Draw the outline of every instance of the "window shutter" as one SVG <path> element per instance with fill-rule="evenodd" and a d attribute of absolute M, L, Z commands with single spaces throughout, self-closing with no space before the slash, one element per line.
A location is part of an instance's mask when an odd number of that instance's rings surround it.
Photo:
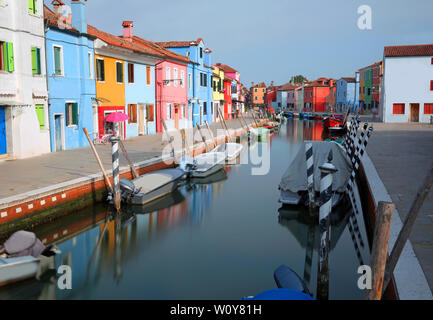
<path fill-rule="evenodd" d="M 38 8 L 37 1 L 38 0 L 34 0 L 34 14 L 37 14 L 38 13 L 37 6 Z"/>
<path fill-rule="evenodd" d="M 32 72 L 33 74 L 37 74 L 38 72 L 38 68 L 37 53 L 37 49 L 36 47 L 32 47 L 31 49 L 32 67 Z"/>
<path fill-rule="evenodd" d="M 72 106 L 72 124 L 74 125 L 78 125 L 78 103 L 73 103 Z"/>
<path fill-rule="evenodd" d="M 58 47 L 54 47 L 54 52 L 55 68 L 54 73 L 57 75 L 61 75 L 62 70 L 61 69 L 61 49 Z"/>
<path fill-rule="evenodd" d="M 44 105 L 36 105 L 35 108 L 37 117 L 39 122 L 40 127 L 40 131 L 41 130 L 45 129 L 44 120 L 45 120 L 44 115 Z"/>
<path fill-rule="evenodd" d="M 148 85 L 152 84 L 151 83 L 151 70 L 150 66 L 147 66 L 146 68 L 147 84 Z"/>
<path fill-rule="evenodd" d="M 34 13 L 34 4 L 33 0 L 28 0 L 29 9 L 29 13 Z"/>
<path fill-rule="evenodd" d="M 69 103 L 66 103 L 65 106 L 65 116 L 66 126 L 69 126 L 70 124 L 69 109 Z"/>
<path fill-rule="evenodd" d="M 433 80 L 431 80 L 430 83 L 430 90 L 433 91 Z"/>
<path fill-rule="evenodd" d="M 13 45 L 11 42 L 7 42 L 6 45 L 6 51 L 7 61 L 6 59 L 7 67 L 7 71 L 9 72 L 13 72 L 14 70 L 14 60 L 13 49 Z"/>

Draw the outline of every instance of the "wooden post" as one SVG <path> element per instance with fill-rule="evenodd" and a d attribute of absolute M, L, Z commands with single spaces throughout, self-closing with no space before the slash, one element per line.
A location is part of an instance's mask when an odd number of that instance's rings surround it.
<path fill-rule="evenodd" d="M 202 133 L 201 128 L 199 124 L 200 123 L 196 123 L 196 125 L 201 136 L 202 140 L 203 141 L 205 145 L 206 151 L 207 152 L 209 151 L 208 144 L 207 144 L 205 136 Z"/>
<path fill-rule="evenodd" d="M 86 128 L 84 126 L 83 130 L 89 142 L 91 149 L 92 150 L 100 168 L 103 174 L 104 179 L 106 184 L 106 186 L 109 192 L 112 192 L 113 190 L 111 183 L 105 170 L 102 163 L 100 158 L 94 145 L 92 141 Z"/>
<path fill-rule="evenodd" d="M 241 117 L 244 122 L 245 122 L 246 126 L 246 129 L 248 133 L 249 131 L 249 127 L 247 122 L 244 118 L 241 112 Z"/>
<path fill-rule="evenodd" d="M 380 201 L 378 204 L 372 250 L 371 253 L 370 265 L 372 270 L 372 289 L 367 291 L 367 300 L 381 300 L 382 292 L 382 288 L 385 268 L 388 251 L 389 239 L 392 217 L 395 206 L 393 203 Z"/>
<path fill-rule="evenodd" d="M 129 166 L 132 172 L 133 177 L 136 178 L 139 176 L 137 172 L 136 168 L 129 157 L 129 156 L 123 143 L 122 140 L 119 140 L 119 143 L 123 154 L 127 160 L 129 164 Z"/>
<path fill-rule="evenodd" d="M 229 134 L 223 118 L 221 114 L 221 112 L 219 112 L 219 116 L 222 128 L 223 128 L 223 131 L 225 128 L 226 134 L 225 141 L 228 142 L 229 142 Z"/>
<path fill-rule="evenodd" d="M 257 121 L 256 120 L 255 115 L 254 117 L 254 112 L 251 112 L 252 117 L 256 125 L 256 127 L 259 127 L 259 125 Z"/>
<path fill-rule="evenodd" d="M 168 129 L 167 127 L 164 119 L 161 119 L 161 122 L 162 124 L 167 137 L 172 149 L 172 155 L 174 159 L 175 155 L 175 151 L 174 149 L 173 142 L 174 138 L 168 134 Z"/>
<path fill-rule="evenodd" d="M 186 133 L 185 129 L 181 129 L 181 131 L 182 145 L 183 150 L 185 150 L 187 155 L 189 155 L 189 145 L 187 144 L 186 137 Z M 194 149 L 193 152 L 194 153 Z M 192 155 L 194 156 L 194 154 Z"/>
<path fill-rule="evenodd" d="M 383 290 L 386 290 L 396 265 L 398 261 L 402 251 L 408 239 L 412 229 L 417 216 L 433 184 L 433 162 L 432 164 L 429 173 L 427 174 L 423 183 L 419 189 L 410 209 L 406 217 L 401 230 L 398 236 L 387 262 L 385 273 L 384 281 Z"/>
<path fill-rule="evenodd" d="M 208 123 L 206 119 L 205 122 L 205 123 L 209 132 L 215 148 L 217 145 L 217 141 L 216 141 L 212 131 L 210 128 L 209 124 Z"/>

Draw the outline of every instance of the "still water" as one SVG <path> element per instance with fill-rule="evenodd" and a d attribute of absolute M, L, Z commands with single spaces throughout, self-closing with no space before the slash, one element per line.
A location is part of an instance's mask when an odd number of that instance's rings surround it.
<path fill-rule="evenodd" d="M 318 232 L 317 223 L 305 221 L 302 214 L 292 220 L 283 220 L 278 218 L 279 198 L 278 184 L 291 159 L 299 149 L 303 140 L 322 140 L 322 122 L 289 120 L 278 132 L 264 142 L 256 143 L 250 147 L 246 143 L 240 159 L 242 164 L 226 166 L 226 175 L 218 176 L 207 184 L 190 183 L 182 186 L 179 191 L 144 209 L 124 212 L 121 218 L 109 220 L 110 209 L 102 204 L 75 213 L 52 224 L 39 227 L 33 231 L 47 243 L 57 243 L 62 252 L 46 264 L 45 269 L 55 270 L 61 265 L 69 265 L 72 269 L 72 290 L 58 290 L 55 271 L 47 272 L 41 281 L 33 280 L 1 289 L 0 298 L 51 299 L 238 299 L 277 287 L 273 278 L 273 271 L 282 264 L 291 267 L 305 280 L 311 292 L 316 291 Z M 351 231 L 349 219 L 343 219 L 341 223 L 332 227 L 331 235 L 330 272 L 330 299 L 363 299 L 363 292 L 357 288 L 358 275 L 357 270 L 361 259 L 368 262 L 369 256 L 362 214 L 357 216 L 360 233 L 355 235 Z M 252 153 L 269 160 L 269 172 L 264 175 L 252 175 L 252 169 L 261 165 L 249 158 Z"/>

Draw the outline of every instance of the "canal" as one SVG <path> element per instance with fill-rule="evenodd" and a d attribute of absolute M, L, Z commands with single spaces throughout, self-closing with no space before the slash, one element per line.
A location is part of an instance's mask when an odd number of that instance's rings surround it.
<path fill-rule="evenodd" d="M 279 219 L 278 184 L 289 163 L 301 146 L 303 140 L 322 140 L 322 122 L 288 120 L 277 133 L 262 142 L 251 144 L 245 143 L 240 159 L 241 164 L 227 166 L 225 175 L 218 176 L 207 184 L 188 183 L 182 186 L 179 191 L 144 209 L 126 210 L 119 219 L 110 219 L 110 209 L 103 203 L 72 214 L 48 225 L 38 227 L 33 231 L 46 243 L 56 243 L 63 253 L 45 263 L 44 270 L 55 270 L 61 265 L 70 265 L 72 272 L 72 290 L 58 290 L 55 271 L 47 271 L 41 281 L 33 280 L 0 289 L 0 298 L 43 299 L 238 299 L 277 287 L 273 278 L 273 271 L 282 264 L 289 266 L 305 280 L 311 292 L 316 292 L 318 232 L 317 222 L 304 219 L 301 211 L 296 219 Z M 361 258 L 368 263 L 369 253 L 362 213 L 356 216 L 360 234 L 354 234 L 353 226 L 347 217 L 331 228 L 330 274 L 330 299 L 363 299 L 363 292 L 356 287 L 359 276 L 357 271 Z"/>

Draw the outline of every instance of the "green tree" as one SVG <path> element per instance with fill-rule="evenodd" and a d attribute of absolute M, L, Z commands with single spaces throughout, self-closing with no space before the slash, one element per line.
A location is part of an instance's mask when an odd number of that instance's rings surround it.
<path fill-rule="evenodd" d="M 308 81 L 308 79 L 302 75 L 295 75 L 297 76 L 292 76 L 290 82 L 295 83 L 302 83 L 304 81 Z"/>

